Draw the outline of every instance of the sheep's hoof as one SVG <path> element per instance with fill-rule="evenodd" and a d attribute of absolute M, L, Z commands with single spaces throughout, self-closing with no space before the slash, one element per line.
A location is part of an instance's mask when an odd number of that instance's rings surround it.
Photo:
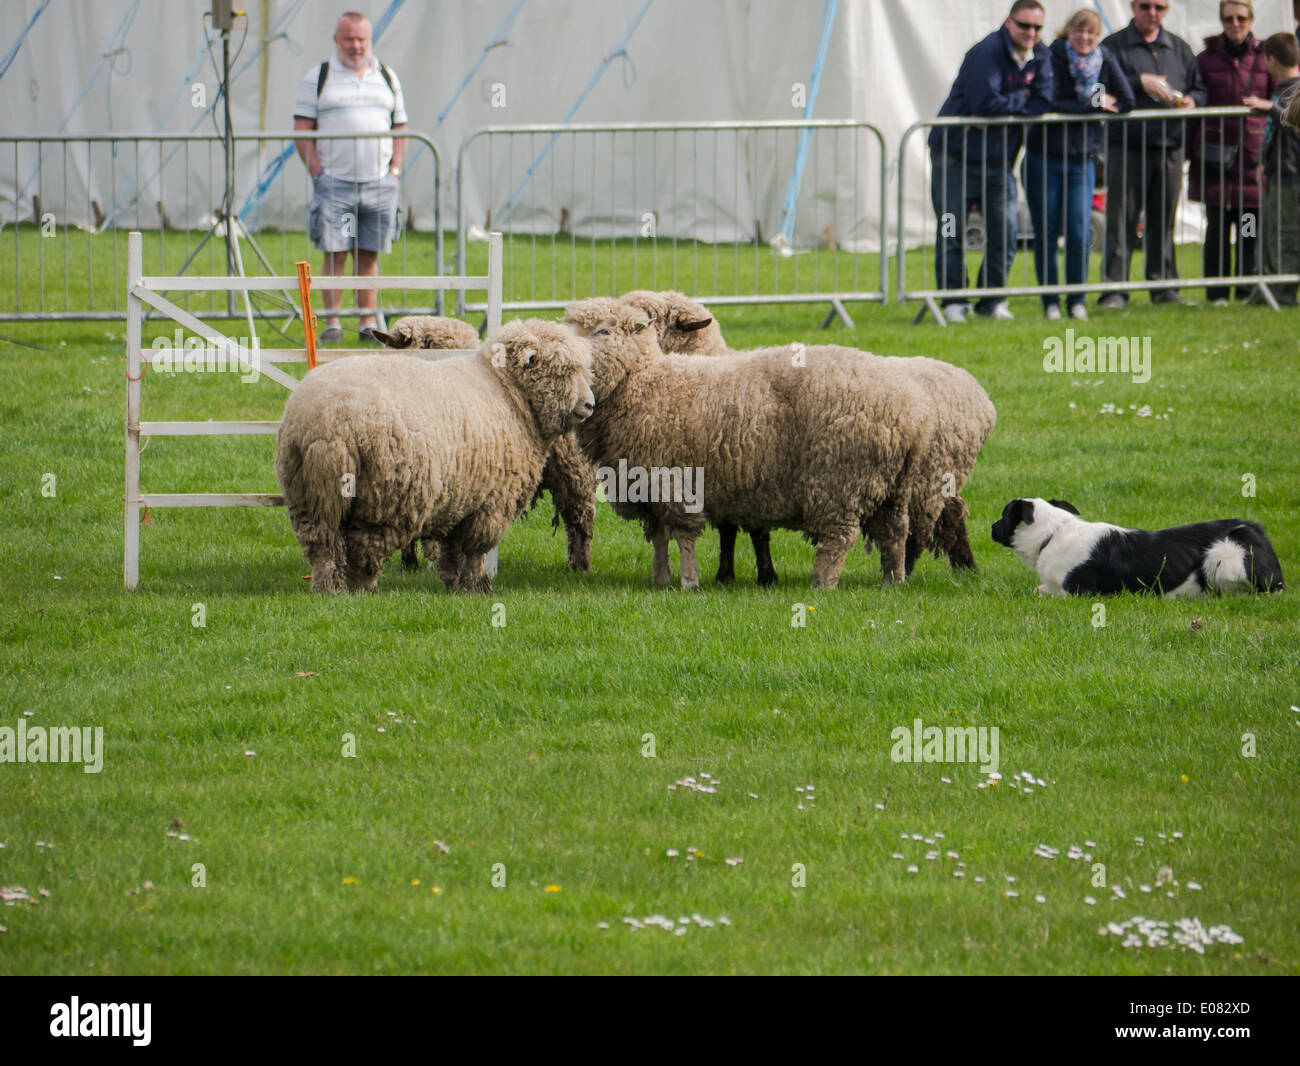
<path fill-rule="evenodd" d="M 757 585 L 760 587 L 775 586 L 778 582 L 778 576 L 774 570 L 769 572 L 759 572 L 757 579 Z"/>

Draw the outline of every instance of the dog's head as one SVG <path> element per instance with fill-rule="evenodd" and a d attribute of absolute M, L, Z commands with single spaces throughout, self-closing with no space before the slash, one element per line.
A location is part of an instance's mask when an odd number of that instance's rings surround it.
<path fill-rule="evenodd" d="M 1078 510 L 1068 501 L 1037 498 L 1019 498 L 1007 503 L 1000 519 L 992 525 L 991 536 L 994 541 L 1019 552 L 1032 544 L 1039 546 L 1065 522 L 1079 515 Z"/>

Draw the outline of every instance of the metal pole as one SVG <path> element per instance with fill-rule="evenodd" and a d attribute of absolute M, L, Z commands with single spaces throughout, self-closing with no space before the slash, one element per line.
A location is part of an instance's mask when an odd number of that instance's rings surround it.
<path fill-rule="evenodd" d="M 139 463 L 140 441 L 141 380 L 142 373 L 141 341 L 142 304 L 134 289 L 142 282 L 142 233 L 133 230 L 128 237 L 127 326 L 127 386 L 126 393 L 124 529 L 124 582 L 126 589 L 133 590 L 139 585 L 140 475 Z"/>

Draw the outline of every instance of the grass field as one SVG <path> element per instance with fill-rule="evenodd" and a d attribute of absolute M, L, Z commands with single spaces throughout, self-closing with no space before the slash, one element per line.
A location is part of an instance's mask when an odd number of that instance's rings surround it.
<path fill-rule="evenodd" d="M 1300 555 L 1296 311 L 1152 307 L 1142 297 L 1125 313 L 1098 312 L 1078 334 L 1151 338 L 1152 378 L 1043 372 L 1045 324 L 1032 300 L 1012 301 L 1016 322 L 911 327 L 913 308 L 855 306 L 856 329 L 817 333 L 823 306 L 721 309 L 727 339 L 737 347 L 828 337 L 889 355 L 934 354 L 972 370 L 995 400 L 999 422 L 965 491 L 979 572 L 958 574 L 926 557 L 904 587 L 881 588 L 878 557 L 853 552 L 837 591 L 811 591 L 812 549 L 788 532 L 772 537 L 780 585 L 757 590 L 748 542 L 739 544 L 735 589 L 656 590 L 641 533 L 599 504 L 592 573 L 569 575 L 546 501 L 510 531 L 491 598 L 447 595 L 431 571 L 384 573 L 376 596 L 313 598 L 283 510 L 156 510 L 142 532 L 141 589 L 122 591 L 123 324 L 4 325 L 6 363 L 0 726 L 102 726 L 104 768 L 0 763 L 0 882 L 37 900 L 0 908 L 0 972 L 8 974 L 263 973 L 993 973 L 1294 974 L 1300 971 L 1297 810 L 1300 793 L 1300 609 L 1294 595 L 1169 602 L 1126 595 L 1095 603 L 1039 599 L 1034 575 L 989 539 L 988 527 L 1014 495 L 1065 496 L 1090 517 L 1149 528 L 1230 515 L 1263 522 L 1290 577 Z M 142 454 L 145 491 L 276 491 L 272 439 L 153 439 Z M 230 375 L 146 376 L 144 418 L 278 418 L 283 390 Z M 976 764 L 892 762 L 892 729 L 926 725 L 998 728 L 1001 782 L 990 786 Z M 1189 950 L 1127 946 L 1098 928 L 1136 916 L 1229 925 L 1244 941 Z M 623 922 L 654 915 L 704 919 L 672 930 Z M 712 534 L 699 542 L 703 572 L 717 560 Z M 1046 784 L 1010 788 L 1021 770 Z M 670 786 L 691 776 L 717 791 Z"/>

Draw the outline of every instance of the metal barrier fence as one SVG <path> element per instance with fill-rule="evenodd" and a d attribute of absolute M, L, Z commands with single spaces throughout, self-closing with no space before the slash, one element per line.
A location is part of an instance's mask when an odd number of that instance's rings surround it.
<path fill-rule="evenodd" d="M 676 288 L 711 304 L 826 302 L 847 322 L 843 301 L 886 301 L 888 292 L 886 203 L 887 160 L 883 135 L 869 123 L 844 120 L 494 126 L 475 130 L 459 148 L 456 171 L 458 271 L 465 271 L 472 238 L 490 228 L 506 231 L 507 310 L 558 308 L 571 300 L 641 288 Z M 469 197 L 479 200 L 481 217 L 470 218 Z M 460 304 L 461 314 L 482 309 L 475 305 Z"/>
<path fill-rule="evenodd" d="M 1210 107 L 1184 111 L 1137 111 L 1122 115 L 1046 115 L 1031 119 L 934 118 L 912 124 L 900 140 L 897 221 L 896 289 L 898 302 L 919 299 L 941 325 L 953 304 L 962 309 L 970 298 L 987 314 L 1008 296 L 1065 297 L 1069 303 L 1082 303 L 1084 293 L 1118 294 L 1120 302 L 1136 291 L 1149 291 L 1155 301 L 1182 301 L 1178 288 L 1207 288 L 1215 300 L 1257 291 L 1259 301 L 1278 309 L 1270 284 L 1295 285 L 1300 275 L 1267 268 L 1281 248 L 1283 216 L 1252 191 L 1259 183 L 1244 151 L 1226 149 L 1246 144 L 1246 124 L 1259 113 L 1242 107 Z M 909 142 L 921 130 L 928 131 L 929 189 L 919 219 L 907 212 Z M 967 259 L 970 252 L 985 253 L 975 285 L 968 284 Z M 1142 247 L 1144 280 L 1130 280 L 1133 252 Z M 1057 270 L 1058 237 L 1064 236 L 1065 270 Z M 1202 241 L 1202 217 L 1191 196 L 1205 202 L 1206 240 Z M 1091 252 L 1099 253 L 1100 275 L 1091 279 Z M 1029 237 L 1033 253 L 1017 257 L 1017 246 Z M 1282 177 L 1280 154 L 1275 171 L 1263 177 L 1276 184 Z M 1103 172 L 1094 189 L 1086 177 L 1095 169 Z M 907 254 L 909 244 L 920 251 L 919 264 Z M 1022 140 L 1027 143 L 1022 165 L 1016 166 Z M 1198 274 L 1187 271 L 1188 261 L 1203 268 Z M 1176 249 L 1181 246 L 1184 270 L 1180 271 Z"/>
<path fill-rule="evenodd" d="M 315 256 L 306 224 L 313 183 L 295 150 L 295 141 L 352 142 L 353 161 L 376 138 L 311 131 L 235 133 L 234 173 L 245 177 L 231 205 L 225 205 L 225 161 L 219 134 L 122 133 L 97 135 L 31 135 L 0 137 L 0 159 L 12 163 L 15 187 L 13 202 L 0 207 L 0 261 L 13 263 L 12 288 L 0 282 L 0 320 L 121 319 L 125 313 L 126 265 L 121 236 L 127 230 L 148 231 L 143 250 L 148 271 L 161 276 L 194 267 L 212 276 L 227 268 L 227 256 L 238 255 L 242 268 L 258 274 L 293 275 L 293 262 Z M 444 257 L 440 193 L 441 163 L 437 147 L 423 134 L 403 130 L 408 161 L 398 185 L 399 212 L 409 210 L 410 194 L 415 192 L 431 231 L 417 236 L 399 214 L 399 235 L 390 254 L 380 257 L 380 271 L 392 275 L 442 275 Z M 233 292 L 207 294 L 205 307 L 189 299 L 185 309 L 218 319 L 240 316 Z M 397 305 L 382 308 L 389 313 L 430 312 L 430 306 L 411 303 L 411 291 L 393 293 Z M 277 313 L 288 313 L 283 302 L 264 292 L 261 298 L 275 302 Z M 360 312 L 343 308 L 339 315 L 353 318 Z M 434 309 L 441 310 L 443 293 L 437 292 Z M 235 239 L 227 243 L 227 216 Z M 239 252 L 239 241 L 249 246 L 251 255 Z"/>

